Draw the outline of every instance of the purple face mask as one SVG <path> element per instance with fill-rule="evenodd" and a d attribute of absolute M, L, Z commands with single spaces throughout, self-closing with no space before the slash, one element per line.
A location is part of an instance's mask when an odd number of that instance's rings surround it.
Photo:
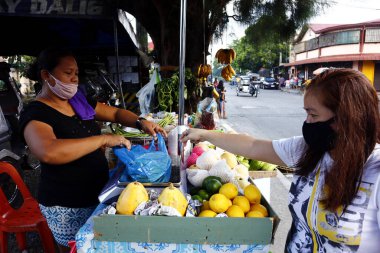
<path fill-rule="evenodd" d="M 54 94 L 63 99 L 69 99 L 73 97 L 77 92 L 78 88 L 78 84 L 72 83 L 64 83 L 54 77 L 53 75 L 49 73 L 51 77 L 55 80 L 55 85 L 53 86 L 46 80 L 45 80 L 48 85 L 49 88 Z"/>

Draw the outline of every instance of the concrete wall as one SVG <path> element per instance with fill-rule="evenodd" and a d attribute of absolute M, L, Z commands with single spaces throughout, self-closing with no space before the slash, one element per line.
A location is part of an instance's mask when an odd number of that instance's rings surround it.
<path fill-rule="evenodd" d="M 363 53 L 380 53 L 380 43 L 365 43 L 363 46 Z"/>
<path fill-rule="evenodd" d="M 359 54 L 359 44 L 348 44 L 348 45 L 330 46 L 332 47 L 321 48 L 321 56 L 327 56 L 340 55 L 355 54 Z"/>

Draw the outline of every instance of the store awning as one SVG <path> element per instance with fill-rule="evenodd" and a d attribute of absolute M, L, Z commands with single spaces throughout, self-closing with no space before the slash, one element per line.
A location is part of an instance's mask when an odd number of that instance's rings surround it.
<path fill-rule="evenodd" d="M 114 20 L 117 19 L 116 12 L 116 7 L 112 5 L 110 0 L 63 0 L 59 1 L 49 0 L 42 1 L 24 0 L 19 0 L 11 4 L 12 0 L 0 5 L 0 30 L 2 35 L 0 45 L 0 55 L 6 56 L 23 54 L 35 56 L 44 48 L 55 45 L 68 47 L 72 49 L 76 55 L 89 55 L 106 56 L 115 54 L 115 31 Z M 129 36 L 120 22 L 116 22 L 118 34 L 117 40 L 119 55 L 136 55 L 136 49 L 134 44 Z"/>
<path fill-rule="evenodd" d="M 372 60 L 376 61 L 380 60 L 380 54 L 354 54 L 350 55 L 342 55 L 330 56 L 324 57 L 314 58 L 287 63 L 284 66 L 286 67 L 302 65 L 306 64 L 319 63 L 335 62 L 356 61 L 363 61 Z"/>

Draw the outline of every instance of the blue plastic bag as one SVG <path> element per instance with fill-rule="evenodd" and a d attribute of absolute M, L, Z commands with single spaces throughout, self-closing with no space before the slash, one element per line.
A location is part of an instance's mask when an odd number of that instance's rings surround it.
<path fill-rule="evenodd" d="M 171 159 L 169 155 L 163 138 L 161 134 L 157 134 L 158 143 L 157 150 L 153 140 L 147 150 L 142 145 L 133 145 L 130 151 L 125 148 L 113 148 L 114 154 L 118 157 L 119 161 L 125 164 L 126 168 L 123 174 L 118 181 L 125 182 L 131 182 L 136 181 L 144 183 L 167 182 L 170 180 L 171 172 Z"/>

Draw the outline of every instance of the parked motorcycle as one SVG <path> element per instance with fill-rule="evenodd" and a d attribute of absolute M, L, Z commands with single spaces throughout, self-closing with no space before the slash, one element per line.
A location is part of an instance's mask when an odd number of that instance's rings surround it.
<path fill-rule="evenodd" d="M 30 154 L 28 147 L 21 137 L 19 130 L 19 115 L 23 107 L 23 103 L 19 91 L 15 82 L 9 75 L 10 69 L 10 65 L 5 62 L 0 62 L 0 160 L 10 163 L 17 169 L 22 178 L 24 175 L 24 170 L 36 170 L 40 165 L 39 161 Z M 5 174 L 0 174 L 0 185 L 3 189 L 10 205 L 17 208 L 23 201 L 20 193 L 15 183 Z"/>

